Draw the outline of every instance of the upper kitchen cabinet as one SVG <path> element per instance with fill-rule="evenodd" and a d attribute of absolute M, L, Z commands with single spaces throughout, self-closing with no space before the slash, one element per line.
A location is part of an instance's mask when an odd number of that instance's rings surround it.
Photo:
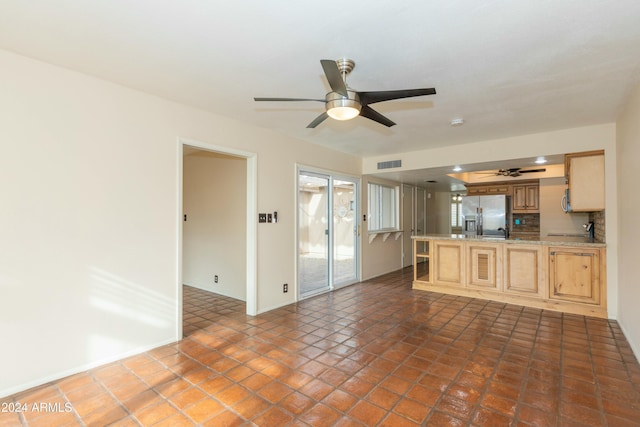
<path fill-rule="evenodd" d="M 512 209 L 514 213 L 539 213 L 539 182 L 531 183 L 513 185 L 512 188 L 513 192 Z"/>
<path fill-rule="evenodd" d="M 565 174 L 567 178 L 570 211 L 579 212 L 590 212 L 601 211 L 605 209 L 605 187 L 604 154 L 603 150 L 565 154 Z"/>
<path fill-rule="evenodd" d="M 510 185 L 507 183 L 496 183 L 494 184 L 484 184 L 480 185 L 472 184 L 466 184 L 467 191 L 467 195 L 506 195 L 510 194 Z"/>

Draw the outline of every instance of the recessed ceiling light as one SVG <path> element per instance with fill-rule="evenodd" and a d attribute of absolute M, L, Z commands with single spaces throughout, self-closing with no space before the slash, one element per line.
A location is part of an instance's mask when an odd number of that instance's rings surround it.
<path fill-rule="evenodd" d="M 452 119 L 450 123 L 452 127 L 453 126 L 456 127 L 461 126 L 464 124 L 464 120 L 461 118 L 455 118 L 457 119 Z"/>
<path fill-rule="evenodd" d="M 455 166 L 453 169 L 454 172 L 458 172 L 462 170 L 463 169 L 459 166 Z"/>
<path fill-rule="evenodd" d="M 543 164 L 547 162 L 547 160 L 543 157 L 538 157 L 535 161 L 536 164 Z"/>

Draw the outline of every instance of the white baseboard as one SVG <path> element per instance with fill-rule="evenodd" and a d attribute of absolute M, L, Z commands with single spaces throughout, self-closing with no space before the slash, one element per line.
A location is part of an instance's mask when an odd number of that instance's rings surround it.
<path fill-rule="evenodd" d="M 636 360 L 640 361 L 640 346 L 630 338 L 631 334 L 627 331 L 622 323 L 618 320 L 617 322 L 626 338 L 636 358 Z"/>
<path fill-rule="evenodd" d="M 36 387 L 79 373 L 110 363 L 130 357 L 162 346 L 177 342 L 173 338 L 165 341 L 147 346 L 137 348 L 137 349 L 108 358 L 100 360 L 59 372 L 32 381 L 2 389 L 0 389 L 0 399 Z"/>

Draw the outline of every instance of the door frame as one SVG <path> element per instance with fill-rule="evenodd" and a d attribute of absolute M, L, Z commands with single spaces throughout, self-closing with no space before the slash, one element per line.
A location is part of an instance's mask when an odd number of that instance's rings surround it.
<path fill-rule="evenodd" d="M 182 312 L 183 308 L 182 273 L 183 251 L 183 165 L 183 154 L 184 146 L 194 147 L 202 150 L 226 154 L 246 159 L 246 299 L 246 314 L 252 316 L 257 315 L 257 223 L 255 219 L 257 215 L 257 154 L 249 152 L 211 144 L 185 138 L 177 137 L 177 169 L 178 173 L 177 182 L 177 245 L 177 275 L 176 280 L 177 312 L 177 337 L 182 338 Z"/>
<path fill-rule="evenodd" d="M 357 176 L 300 164 L 296 164 L 295 169 L 295 225 L 295 259 L 296 301 L 333 290 L 359 282 L 361 277 L 361 234 L 359 222 L 361 199 L 361 178 Z M 299 178 L 300 174 L 305 172 L 328 177 L 330 189 L 333 189 L 333 179 L 352 181 L 355 185 L 355 190 L 354 225 L 356 234 L 354 239 L 355 245 L 354 251 L 355 275 L 353 282 L 340 284 L 336 287 L 334 283 L 333 272 L 334 255 L 333 240 L 333 220 L 328 221 L 329 229 L 329 254 L 328 279 L 329 281 L 327 289 L 322 291 L 301 297 L 300 292 L 301 287 L 300 278 L 299 252 L 300 226 L 299 203 Z M 333 212 L 333 196 L 332 191 L 328 191 L 328 203 L 331 210 L 330 217 Z"/>
<path fill-rule="evenodd" d="M 415 224 L 415 186 L 403 182 L 401 189 L 402 205 L 402 226 L 403 234 L 402 257 L 402 268 L 413 265 L 413 242 L 411 238 L 414 234 Z"/>

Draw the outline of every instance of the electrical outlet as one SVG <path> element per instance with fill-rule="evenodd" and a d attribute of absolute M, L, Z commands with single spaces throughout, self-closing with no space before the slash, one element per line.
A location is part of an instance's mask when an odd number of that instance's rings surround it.
<path fill-rule="evenodd" d="M 267 221 L 267 217 L 266 213 L 259 213 L 258 218 L 258 222 L 261 223 L 266 223 Z"/>
<path fill-rule="evenodd" d="M 218 279 L 218 275 L 215 275 L 214 278 L 214 283 L 218 283 L 219 277 Z"/>
<path fill-rule="evenodd" d="M 283 293 L 287 293 L 288 291 L 288 284 L 284 283 L 286 284 L 283 284 Z"/>

